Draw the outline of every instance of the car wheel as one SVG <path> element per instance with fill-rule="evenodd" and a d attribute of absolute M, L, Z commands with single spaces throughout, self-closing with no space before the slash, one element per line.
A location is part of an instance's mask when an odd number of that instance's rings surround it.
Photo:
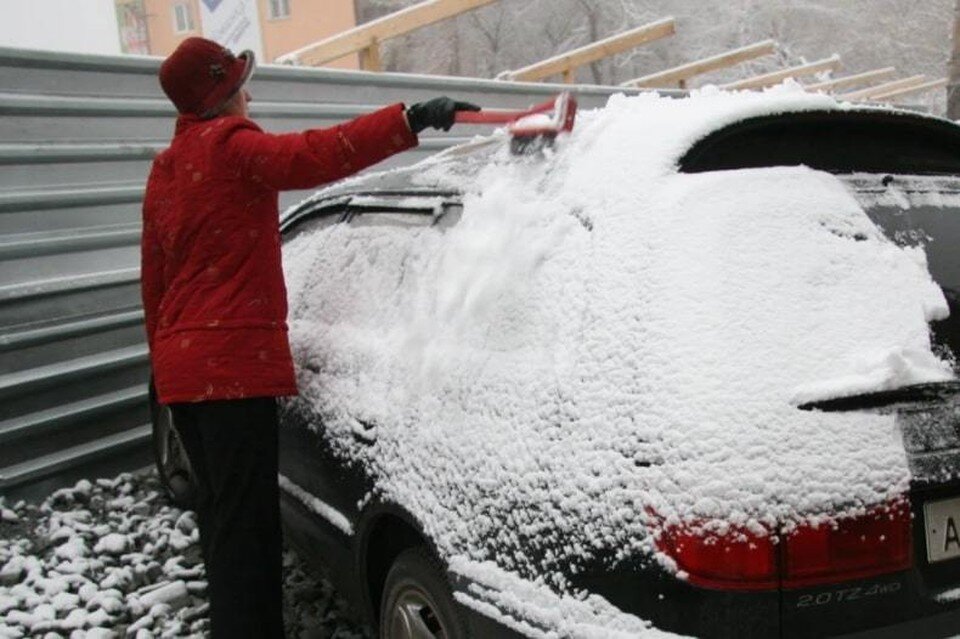
<path fill-rule="evenodd" d="M 178 506 L 185 509 L 192 509 L 195 501 L 195 495 L 193 473 L 184 446 L 174 425 L 172 413 L 169 407 L 160 404 L 156 401 L 155 392 L 151 382 L 150 392 L 152 431 L 152 438 L 155 462 L 160 481 L 169 499 Z"/>
<path fill-rule="evenodd" d="M 394 562 L 386 578 L 380 614 L 380 639 L 462 639 L 466 637 L 465 627 L 440 562 L 424 546 L 404 550 Z"/>

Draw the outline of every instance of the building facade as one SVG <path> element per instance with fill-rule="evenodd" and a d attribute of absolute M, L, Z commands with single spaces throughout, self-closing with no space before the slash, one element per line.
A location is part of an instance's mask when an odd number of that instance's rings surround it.
<path fill-rule="evenodd" d="M 234 50 L 253 49 L 261 62 L 270 63 L 283 54 L 356 26 L 355 0 L 115 0 L 117 19 L 122 50 L 127 53 L 165 57 L 181 42 L 190 36 L 204 36 L 218 41 Z M 350 69 L 359 69 L 358 57 L 354 54 L 329 63 L 323 66 Z"/>

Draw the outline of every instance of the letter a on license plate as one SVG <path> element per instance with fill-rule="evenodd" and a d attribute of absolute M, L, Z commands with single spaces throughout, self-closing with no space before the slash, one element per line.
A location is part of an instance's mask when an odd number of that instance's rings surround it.
<path fill-rule="evenodd" d="M 926 535 L 928 561 L 932 563 L 960 557 L 960 498 L 925 503 L 924 508 L 924 519 Z"/>

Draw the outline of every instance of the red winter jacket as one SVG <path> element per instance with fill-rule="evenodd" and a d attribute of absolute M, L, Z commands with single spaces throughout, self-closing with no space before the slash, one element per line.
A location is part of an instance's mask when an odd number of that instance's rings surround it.
<path fill-rule="evenodd" d="M 170 403 L 262 396 L 293 395 L 297 392 L 286 327 L 287 301 L 282 271 L 278 215 L 278 191 L 290 189 L 305 189 L 346 177 L 397 152 L 416 146 L 418 140 L 409 128 L 399 103 L 332 128 L 277 135 L 265 133 L 251 120 L 236 115 L 203 121 L 193 116 L 180 116 L 170 148 L 158 155 L 153 164 L 144 198 L 141 268 L 142 296 L 152 365 L 159 402 Z"/>

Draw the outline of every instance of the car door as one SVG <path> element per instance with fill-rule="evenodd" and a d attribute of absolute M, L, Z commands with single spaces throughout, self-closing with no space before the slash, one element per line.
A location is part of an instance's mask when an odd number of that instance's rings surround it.
<path fill-rule="evenodd" d="M 378 298 L 375 291 L 383 291 L 383 280 L 405 281 L 409 249 L 425 233 L 440 233 L 437 223 L 445 209 L 443 200 L 407 198 L 399 205 L 391 197 L 360 195 L 322 205 L 284 227 L 284 259 L 287 276 L 291 341 L 301 386 L 324 374 L 326 365 L 324 339 L 354 341 L 373 317 L 394 311 L 397 301 Z M 371 465 L 363 463 L 377 441 L 377 415 L 352 408 L 336 425 L 330 424 L 303 393 L 301 397 L 284 403 L 281 413 L 280 446 L 280 482 L 288 534 L 299 539 L 298 547 L 320 557 L 334 578 L 343 574 L 343 588 L 351 587 L 353 537 L 362 508 L 372 486 Z M 360 260 L 375 268 L 356 268 Z"/>

